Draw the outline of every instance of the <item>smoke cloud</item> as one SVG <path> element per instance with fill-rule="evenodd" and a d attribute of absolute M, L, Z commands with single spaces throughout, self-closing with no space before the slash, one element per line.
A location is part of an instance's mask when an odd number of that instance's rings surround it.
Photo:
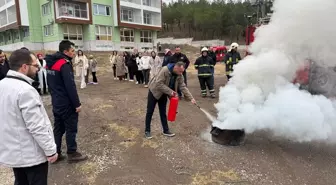
<path fill-rule="evenodd" d="M 336 66 L 336 25 L 332 23 L 336 6 L 336 0 L 275 0 L 273 8 L 274 12 L 270 23 L 257 29 L 254 42 L 249 49 L 254 54 L 247 57 L 234 67 L 234 73 L 228 84 L 220 89 L 219 101 L 215 106 L 218 111 L 217 119 L 212 124 L 221 129 L 244 129 L 248 134 L 260 130 L 267 130 L 276 135 L 300 142 L 319 141 L 323 140 L 336 141 L 336 103 L 321 95 L 311 95 L 308 91 L 299 90 L 298 86 L 291 83 L 295 75 L 295 71 L 309 58 L 320 66 L 327 67 Z"/>

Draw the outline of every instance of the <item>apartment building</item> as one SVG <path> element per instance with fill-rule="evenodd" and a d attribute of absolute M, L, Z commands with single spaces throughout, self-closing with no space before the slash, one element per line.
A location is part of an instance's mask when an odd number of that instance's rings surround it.
<path fill-rule="evenodd" d="M 77 48 L 90 51 L 130 50 L 136 48 L 140 50 L 148 49 L 152 49 L 154 45 L 154 41 L 157 37 L 157 32 L 162 29 L 161 0 L 0 0 L 0 49 L 7 51 L 11 51 L 22 47 L 26 47 L 32 50 L 58 50 L 58 43 L 64 39 L 68 39 L 74 42 Z"/>

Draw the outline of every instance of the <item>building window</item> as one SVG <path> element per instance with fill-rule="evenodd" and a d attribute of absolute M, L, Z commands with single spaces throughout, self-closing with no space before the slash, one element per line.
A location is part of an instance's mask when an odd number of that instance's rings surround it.
<path fill-rule="evenodd" d="M 147 30 L 142 30 L 144 31 L 140 31 L 140 41 L 144 43 L 151 43 L 153 39 L 152 38 L 152 32 Z"/>
<path fill-rule="evenodd" d="M 20 40 L 20 35 L 18 30 L 15 30 L 13 33 L 13 40 Z"/>
<path fill-rule="evenodd" d="M 29 28 L 24 28 L 23 31 L 23 38 L 29 37 Z"/>
<path fill-rule="evenodd" d="M 64 39 L 69 40 L 83 40 L 82 27 L 81 25 L 64 24 L 63 27 L 63 33 Z"/>
<path fill-rule="evenodd" d="M 0 43 L 5 42 L 5 40 L 4 35 L 0 35 Z"/>
<path fill-rule="evenodd" d="M 144 17 L 143 15 L 144 20 L 144 24 L 151 24 L 151 14 L 149 13 L 145 13 L 144 11 Z"/>
<path fill-rule="evenodd" d="M 112 40 L 112 27 L 108 26 L 95 25 L 97 26 L 95 26 L 96 40 Z"/>
<path fill-rule="evenodd" d="M 143 5 L 150 6 L 151 6 L 151 0 L 143 0 Z"/>
<path fill-rule="evenodd" d="M 64 0 L 62 0 L 61 6 L 59 11 L 59 15 L 61 16 L 74 17 L 79 18 L 88 19 L 88 11 L 85 3 L 76 4 L 67 2 Z"/>
<path fill-rule="evenodd" d="M 121 30 L 120 28 L 120 37 L 121 41 L 126 42 L 134 42 L 134 30 L 130 29 L 126 29 L 122 28 Z"/>
<path fill-rule="evenodd" d="M 93 4 L 94 14 L 95 15 L 99 15 L 108 16 L 112 15 L 110 13 L 110 6 L 103 5 L 97 4 Z"/>
<path fill-rule="evenodd" d="M 122 21 L 134 22 L 133 21 L 133 11 L 131 10 L 126 9 L 122 9 L 121 12 L 121 17 Z"/>
<path fill-rule="evenodd" d="M 53 35 L 53 29 L 52 25 L 48 25 L 44 26 L 44 34 L 45 36 L 49 36 Z"/>
<path fill-rule="evenodd" d="M 43 16 L 48 15 L 52 12 L 51 11 L 50 3 L 45 3 L 47 4 L 43 4 L 42 7 L 42 14 Z"/>

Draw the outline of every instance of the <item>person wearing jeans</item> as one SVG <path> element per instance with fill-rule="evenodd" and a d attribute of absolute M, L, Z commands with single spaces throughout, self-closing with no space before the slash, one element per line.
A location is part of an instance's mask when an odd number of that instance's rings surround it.
<path fill-rule="evenodd" d="M 179 86 L 186 97 L 188 99 L 194 104 L 196 104 L 196 102 L 184 83 L 183 75 L 182 74 L 185 69 L 183 62 L 178 62 L 175 64 L 169 64 L 161 69 L 159 73 L 151 79 L 149 86 L 148 98 L 147 103 L 147 108 L 145 124 L 145 136 L 148 140 L 152 138 L 151 133 L 151 127 L 150 129 L 153 114 L 157 103 L 159 105 L 159 109 L 162 127 L 163 127 L 163 135 L 170 137 L 176 136 L 170 131 L 168 126 L 166 112 L 167 100 L 168 96 L 172 97 L 177 96 L 176 92 L 178 87 Z"/>

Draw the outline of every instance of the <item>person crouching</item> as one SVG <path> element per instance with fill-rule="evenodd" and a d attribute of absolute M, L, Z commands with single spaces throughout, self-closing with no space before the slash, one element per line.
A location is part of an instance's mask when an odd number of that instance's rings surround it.
<path fill-rule="evenodd" d="M 212 98 L 215 98 L 214 82 L 213 77 L 214 79 L 213 72 L 213 59 L 209 56 L 208 55 L 208 49 L 205 47 L 201 49 L 202 55 L 196 61 L 194 65 L 194 66 L 198 71 L 198 77 L 201 89 L 201 93 L 202 97 L 206 97 L 207 95 L 207 91 L 206 87 L 208 87 L 210 94 Z"/>
<path fill-rule="evenodd" d="M 183 62 L 178 62 L 174 64 L 169 64 L 161 69 L 159 73 L 150 80 L 149 87 L 146 118 L 145 125 L 145 136 L 148 140 L 152 138 L 151 133 L 151 122 L 154 110 L 157 103 L 158 103 L 161 122 L 163 129 L 163 135 L 170 137 L 176 136 L 174 133 L 170 132 L 167 121 L 166 109 L 168 97 L 172 97 L 177 96 L 177 92 L 178 86 L 184 94 L 186 98 L 190 100 L 194 105 L 196 102 L 192 95 L 189 91 L 184 81 L 183 73 L 185 69 Z"/>

